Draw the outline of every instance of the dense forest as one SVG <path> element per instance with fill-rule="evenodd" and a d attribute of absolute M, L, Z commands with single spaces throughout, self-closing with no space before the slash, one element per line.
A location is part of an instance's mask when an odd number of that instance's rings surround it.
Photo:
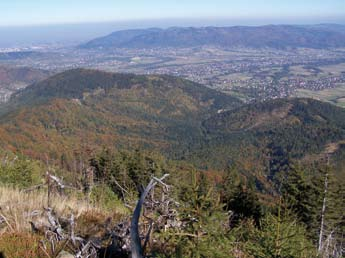
<path fill-rule="evenodd" d="M 169 76 L 141 76 L 129 74 L 114 74 L 91 70 L 78 69 L 65 72 L 36 83 L 17 93 L 2 107 L 0 119 L 0 251 L 7 257 L 274 257 L 342 257 L 344 252 L 345 206 L 343 155 L 345 140 L 345 110 L 329 104 L 310 99 L 278 99 L 260 103 L 245 104 L 235 98 L 189 81 Z"/>
<path fill-rule="evenodd" d="M 7 257 L 57 257 L 63 251 L 72 254 L 83 253 L 83 255 L 106 255 L 101 257 L 128 257 L 131 253 L 129 225 L 136 202 L 152 179 L 156 179 L 159 183 L 149 195 L 143 205 L 143 214 L 140 219 L 139 230 L 142 241 L 142 255 L 150 257 L 325 257 L 342 257 L 345 214 L 343 202 L 345 197 L 344 185 L 335 179 L 334 172 L 331 167 L 326 165 L 315 170 L 308 170 L 297 165 L 291 167 L 275 181 L 274 187 L 279 191 L 279 195 L 267 195 L 261 193 L 256 189 L 255 182 L 240 174 L 236 167 L 229 167 L 222 171 L 212 172 L 200 171 L 188 164 L 167 160 L 160 155 L 137 150 L 132 152 L 126 152 L 104 149 L 85 162 L 78 162 L 81 166 L 72 175 L 67 171 L 19 156 L 3 152 L 0 173 L 1 185 L 1 235 L 0 248 Z M 49 211 L 31 210 L 38 207 L 53 207 L 55 224 L 49 220 Z M 36 198 L 37 202 L 31 205 L 16 202 L 17 198 Z M 47 178 L 46 170 L 53 174 L 57 181 Z M 70 220 L 75 215 L 73 235 Z M 66 206 L 62 210 L 58 202 L 64 202 Z M 62 179 L 69 183 L 62 188 Z M 160 179 L 165 175 L 169 175 L 162 183 Z M 86 201 L 89 206 L 82 210 Z M 56 238 L 46 236 L 53 233 Z"/>

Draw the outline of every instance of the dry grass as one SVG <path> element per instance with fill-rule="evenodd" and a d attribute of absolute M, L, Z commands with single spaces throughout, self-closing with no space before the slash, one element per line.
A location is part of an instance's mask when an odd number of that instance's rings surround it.
<path fill-rule="evenodd" d="M 58 251 L 51 251 L 50 247 L 51 243 L 45 239 L 44 232 L 39 231 L 37 234 L 32 233 L 30 221 L 34 222 L 35 225 L 48 224 L 46 214 L 44 210 L 47 206 L 48 196 L 45 190 L 26 192 L 15 188 L 0 186 L 0 257 L 2 252 L 8 258 L 37 258 L 56 257 L 61 250 L 59 247 L 64 248 L 66 242 L 58 242 L 56 248 Z M 71 214 L 75 215 L 76 223 L 75 233 L 82 237 L 93 236 L 97 236 L 103 233 L 106 229 L 107 225 L 104 221 L 111 221 L 114 223 L 126 215 L 127 211 L 120 205 L 116 206 L 110 211 L 105 210 L 100 206 L 89 204 L 80 193 L 73 193 L 66 196 L 54 195 L 50 197 L 50 206 L 54 211 L 59 220 L 63 218 L 70 218 Z M 48 249 L 44 249 L 42 243 L 44 242 Z"/>
<path fill-rule="evenodd" d="M 21 232 L 29 230 L 31 227 L 29 221 L 33 221 L 38 214 L 42 213 L 45 207 L 47 207 L 47 193 L 44 191 L 38 191 L 26 192 L 13 188 L 0 186 L 0 236 L 6 232 Z M 77 218 L 82 214 L 87 212 L 104 213 L 101 207 L 98 207 L 94 205 L 90 205 L 87 201 L 75 194 L 73 195 L 63 196 L 55 195 L 51 196 L 51 207 L 59 216 L 68 217 L 72 214 Z M 120 206 L 118 210 L 112 210 L 111 213 L 124 214 L 124 211 Z M 37 210 L 36 214 L 32 213 Z"/>
<path fill-rule="evenodd" d="M 40 247 L 38 242 L 42 239 L 38 236 L 27 233 L 17 233 L 5 233 L 1 236 L 0 240 L 0 250 L 6 258 L 38 258 L 42 257 L 46 258 L 48 257 Z"/>

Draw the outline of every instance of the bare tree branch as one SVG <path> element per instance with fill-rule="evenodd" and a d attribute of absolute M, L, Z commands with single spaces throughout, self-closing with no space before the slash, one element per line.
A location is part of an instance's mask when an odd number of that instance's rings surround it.
<path fill-rule="evenodd" d="M 151 180 L 145 189 L 137 203 L 136 208 L 135 208 L 131 222 L 131 230 L 130 234 L 131 238 L 131 246 L 132 258 L 143 258 L 143 248 L 142 248 L 140 236 L 139 231 L 139 220 L 141 212 L 142 207 L 146 197 L 151 190 L 157 183 L 161 183 L 165 178 L 169 176 L 169 174 L 165 174 L 162 178 L 158 179 L 159 178 L 152 178 Z M 166 186 L 164 183 L 162 184 Z"/>

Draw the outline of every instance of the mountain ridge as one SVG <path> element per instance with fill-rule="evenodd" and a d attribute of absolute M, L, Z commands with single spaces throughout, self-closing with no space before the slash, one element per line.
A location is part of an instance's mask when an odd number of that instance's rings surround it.
<path fill-rule="evenodd" d="M 77 68 L 60 73 L 49 78 L 41 82 L 35 83 L 16 93 L 11 98 L 12 102 L 19 102 L 23 103 L 28 102 L 46 101 L 52 98 L 76 98 L 80 99 L 84 97 L 84 93 L 89 93 L 100 89 L 106 91 L 116 88 L 120 90 L 128 89 L 129 90 L 136 87 L 149 87 L 167 89 L 178 88 L 195 97 L 202 101 L 209 101 L 208 97 L 218 97 L 218 103 L 214 102 L 215 108 L 220 108 L 226 101 L 223 99 L 231 99 L 231 101 L 241 103 L 238 99 L 209 88 L 200 84 L 180 78 L 167 75 L 155 75 L 149 76 L 126 73 L 113 73 L 102 71 L 89 69 Z"/>
<path fill-rule="evenodd" d="M 84 69 L 77 69 L 61 73 L 41 82 L 30 86 L 14 95 L 11 100 L 3 110 L 0 119 L 0 126 L 2 130 L 0 141 L 11 148 L 31 152 L 36 149 L 49 151 L 55 156 L 63 151 L 60 147 L 51 145 L 46 142 L 45 137 L 51 137 L 53 142 L 65 145 L 69 150 L 75 146 L 79 146 L 83 141 L 90 142 L 92 146 L 109 145 L 160 145 L 162 149 L 187 143 L 185 139 L 193 139 L 200 134 L 200 121 L 216 113 L 221 108 L 229 109 L 241 105 L 240 100 L 184 79 L 168 76 L 143 76 L 131 74 L 116 74 Z M 21 137 L 13 137 L 17 132 Z"/>
<path fill-rule="evenodd" d="M 345 46 L 344 40 L 345 38 L 345 26 L 341 25 L 319 24 L 321 25 L 276 25 L 254 26 L 211 27 L 173 27 L 166 29 L 157 29 L 125 30 L 111 33 L 110 35 L 92 40 L 79 46 L 81 48 L 148 48 L 163 47 L 198 47 L 206 45 L 213 45 L 221 47 L 279 48 L 320 48 L 341 47 Z"/>
<path fill-rule="evenodd" d="M 6 113 L 0 116 L 0 143 L 4 148 L 36 158 L 45 160 L 47 156 L 59 165 L 71 168 L 76 154 L 91 150 L 98 150 L 104 147 L 122 149 L 142 148 L 157 151 L 172 159 L 190 162 L 203 169 L 222 169 L 235 164 L 240 171 L 257 179 L 259 185 L 265 185 L 266 180 L 273 177 L 292 162 L 317 162 L 329 147 L 336 146 L 334 150 L 334 162 L 340 165 L 345 137 L 345 109 L 311 99 L 277 99 L 260 103 L 244 104 L 235 98 L 184 79 L 169 76 L 121 74 L 116 74 L 84 69 L 76 69 L 61 73 L 41 82 L 34 84 L 14 95 L 8 104 Z"/>

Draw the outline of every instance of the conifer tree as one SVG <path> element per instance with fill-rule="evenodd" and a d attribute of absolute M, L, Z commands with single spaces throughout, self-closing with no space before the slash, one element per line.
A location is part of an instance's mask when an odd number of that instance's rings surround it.
<path fill-rule="evenodd" d="M 318 222 L 320 201 L 320 195 L 309 178 L 307 176 L 306 171 L 295 165 L 288 173 L 286 177 L 282 182 L 281 191 L 284 203 L 286 203 L 287 207 L 292 210 L 300 222 L 306 225 L 306 227 L 311 237 L 316 241 L 317 237 L 317 231 L 319 224 Z"/>
<path fill-rule="evenodd" d="M 212 187 L 205 187 L 203 184 L 206 179 L 202 176 L 198 175 L 196 171 L 192 171 L 188 188 L 183 189 L 181 195 L 182 206 L 179 210 L 179 215 L 184 223 L 183 227 L 175 230 L 172 234 L 176 237 L 176 257 L 189 257 L 193 258 L 210 257 L 222 257 L 226 258 L 231 257 L 232 246 L 227 236 L 227 224 L 228 218 L 226 212 L 224 211 L 218 195 Z"/>
<path fill-rule="evenodd" d="M 243 219 L 253 218 L 257 225 L 262 215 L 262 208 L 256 193 L 252 185 L 241 179 L 239 174 L 236 169 L 237 168 L 231 167 L 233 168 L 228 168 L 224 177 L 222 188 L 222 199 L 225 204 L 225 209 L 231 213 L 230 222 L 230 226 L 236 226 Z"/>

